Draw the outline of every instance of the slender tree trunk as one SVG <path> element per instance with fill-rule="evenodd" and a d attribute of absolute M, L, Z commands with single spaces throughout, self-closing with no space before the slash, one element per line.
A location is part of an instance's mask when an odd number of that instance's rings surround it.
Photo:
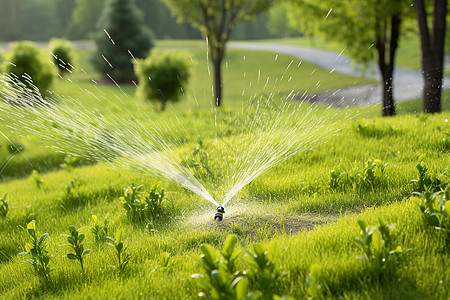
<path fill-rule="evenodd" d="M 382 116 L 393 116 L 396 114 L 395 103 L 393 95 L 392 74 L 390 71 L 391 75 L 385 74 L 383 77 L 383 91 L 382 112 Z M 390 72 L 385 72 L 388 73 Z"/>
<path fill-rule="evenodd" d="M 414 0 L 414 4 L 420 33 L 422 56 L 422 69 L 424 77 L 423 104 L 424 112 L 429 113 L 441 112 L 441 98 L 443 73 L 444 55 L 444 45 L 446 25 L 447 0 L 434 0 L 432 30 L 431 34 L 428 26 L 426 9 L 424 0 Z"/>
<path fill-rule="evenodd" d="M 214 82 L 213 80 L 214 94 L 214 101 L 216 106 L 221 106 L 223 96 L 222 81 L 222 62 L 224 58 L 225 54 L 225 42 L 217 42 L 217 44 L 211 44 L 211 54 L 212 52 L 211 59 L 213 64 Z"/>
<path fill-rule="evenodd" d="M 217 59 L 213 61 L 213 65 L 214 71 L 213 69 L 214 75 L 214 93 L 215 105 L 219 107 L 220 105 L 221 107 L 222 95 L 222 76 L 221 69 L 222 61 L 218 59 Z"/>
<path fill-rule="evenodd" d="M 382 79 L 383 94 L 382 103 L 382 116 L 392 116 L 396 114 L 395 103 L 393 95 L 393 75 L 395 56 L 396 51 L 398 46 L 398 42 L 400 34 L 400 30 L 401 18 L 398 16 L 392 16 L 390 24 L 390 38 L 386 39 L 387 27 L 379 28 L 378 38 L 376 45 L 378 53 L 378 63 Z M 386 62 L 386 45 L 389 41 L 389 60 Z"/>

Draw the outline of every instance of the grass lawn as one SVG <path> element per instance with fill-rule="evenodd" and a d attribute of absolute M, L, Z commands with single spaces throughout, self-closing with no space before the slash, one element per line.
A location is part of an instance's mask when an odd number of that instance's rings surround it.
<path fill-rule="evenodd" d="M 450 150 L 450 93 L 444 93 L 442 114 L 421 115 L 419 99 L 398 103 L 399 117 L 379 118 L 380 106 L 344 109 L 288 105 L 284 98 L 293 90 L 314 92 L 367 83 L 364 79 L 329 72 L 312 65 L 268 52 L 230 51 L 224 68 L 225 84 L 224 108 L 213 109 L 205 51 L 190 43 L 193 69 L 185 99 L 169 106 L 168 111 L 159 114 L 150 104 L 134 98 L 134 86 L 96 85 L 99 76 L 86 63 L 90 53 L 86 50 L 79 52 L 78 63 L 87 74 L 78 69 L 69 79 L 55 81 L 54 90 L 65 98 L 55 105 L 68 110 L 79 107 L 89 116 L 100 112 L 108 123 L 102 124 L 93 119 L 84 123 L 87 136 L 90 128 L 107 125 L 114 130 L 134 128 L 134 133 L 119 141 L 133 149 L 144 130 L 139 125 L 158 130 L 160 142 L 168 147 L 214 195 L 222 185 L 246 170 L 238 168 L 261 154 L 251 149 L 251 142 L 260 139 L 261 148 L 270 152 L 285 146 L 284 137 L 292 138 L 292 143 L 304 140 L 305 148 L 262 174 L 242 189 L 226 206 L 223 222 L 215 222 L 212 217 L 217 208 L 206 200 L 169 180 L 161 179 L 149 170 L 137 172 L 83 159 L 75 160 L 42 146 L 44 135 L 36 134 L 26 138 L 18 132 L 11 134 L 8 125 L 14 124 L 13 117 L 0 127 L 9 139 L 2 139 L 0 154 L 3 164 L 0 198 L 8 200 L 9 209 L 0 209 L 0 298 L 83 299 L 139 298 L 148 299 L 196 299 L 203 295 L 208 299 L 279 299 L 275 295 L 300 299 L 304 298 L 385 299 L 447 299 L 450 293 L 449 236 L 450 221 L 446 208 L 434 204 L 439 223 L 430 225 L 436 218 L 422 213 L 410 197 L 413 192 L 423 192 L 424 188 L 439 191 L 449 184 Z M 35 267 L 22 261 L 33 258 L 27 252 L 34 219 L 38 237 L 47 232 L 41 257 L 50 257 L 48 268 L 53 270 L 46 278 L 39 264 Z M 70 248 L 67 238 L 71 224 L 85 236 L 84 249 L 91 249 L 83 258 L 83 270 Z M 46 132 L 46 126 L 59 125 L 29 119 L 29 125 Z M 160 187 L 152 194 L 152 186 L 159 181 L 171 202 L 162 200 Z M 23 145 L 22 155 L 9 149 L 10 141 Z M 50 140 L 58 150 L 62 141 L 57 135 Z M 134 160 L 136 169 L 143 168 L 146 158 Z M 434 199 L 443 203 L 450 196 L 437 194 Z M 365 222 L 366 236 L 362 236 L 358 220 Z M 136 193 L 130 194 L 131 186 L 139 187 Z M 157 45 L 173 46 L 171 41 Z M 421 177 L 415 164 L 423 169 Z M 118 261 L 117 249 L 123 251 Z"/>

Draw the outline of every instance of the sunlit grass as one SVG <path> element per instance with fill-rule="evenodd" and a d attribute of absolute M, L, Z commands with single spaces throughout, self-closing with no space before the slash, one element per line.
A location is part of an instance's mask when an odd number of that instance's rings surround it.
<path fill-rule="evenodd" d="M 277 270 L 287 273 L 277 284 L 277 293 L 301 299 L 306 297 L 306 278 L 312 263 L 323 265 L 325 283 L 333 293 L 333 298 L 388 298 L 393 299 L 448 298 L 449 292 L 446 284 L 450 279 L 448 251 L 439 232 L 422 228 L 420 217 L 406 198 L 415 190 L 410 180 L 417 177 L 416 163 L 419 155 L 426 153 L 426 162 L 431 174 L 439 174 L 449 167 L 449 146 L 442 140 L 449 131 L 450 112 L 422 116 L 419 99 L 397 104 L 402 115 L 391 118 L 379 118 L 380 106 L 344 110 L 332 109 L 330 123 L 337 122 L 340 132 L 327 137 L 326 143 L 319 144 L 270 169 L 241 190 L 227 205 L 224 222 L 218 225 L 211 219 L 216 207 L 200 197 L 167 180 L 148 174 L 134 174 L 102 163 L 80 166 L 69 172 L 61 167 L 63 155 L 38 147 L 39 135 L 30 140 L 18 137 L 27 143 L 23 156 L 17 154 L 11 162 L 10 174 L 23 163 L 30 171 L 37 166 L 52 165 L 40 174 L 40 184 L 26 172 L 0 184 L 0 197 L 6 193 L 11 208 L 6 218 L 0 221 L 0 298 L 85 299 L 138 298 L 174 299 L 195 299 L 200 290 L 191 278 L 192 274 L 201 272 L 201 268 L 194 256 L 204 242 L 220 248 L 229 233 L 237 234 L 241 243 L 247 247 L 255 241 L 271 245 Z M 171 144 L 177 152 L 199 146 L 195 137 L 201 137 L 205 145 L 247 139 L 245 134 L 228 136 L 219 134 L 214 122 L 223 122 L 228 116 L 240 111 L 244 97 L 261 91 L 264 77 L 281 78 L 290 62 L 291 58 L 262 52 L 230 51 L 224 71 L 228 87 L 225 91 L 224 109 L 211 111 L 210 83 L 204 50 L 190 49 L 196 62 L 186 100 L 172 106 L 170 112 L 155 115 L 151 106 L 144 103 L 134 103 L 134 86 L 121 86 L 124 93 L 115 86 L 97 85 L 107 100 L 99 102 L 95 96 L 87 96 L 86 88 L 99 97 L 101 93 L 90 80 L 98 78 L 96 74 L 78 72 L 73 75 L 74 83 L 60 80 L 55 83 L 55 90 L 61 95 L 78 99 L 88 110 L 103 109 L 105 114 L 131 117 L 143 122 L 146 116 L 156 117 L 148 122 L 163 125 L 176 119 L 178 126 L 172 127 L 167 134 L 186 139 Z M 393 230 L 393 243 L 409 250 L 406 262 L 398 266 L 395 277 L 387 281 L 377 281 L 354 256 L 362 254 L 353 239 L 359 234 L 357 219 L 363 219 L 370 224 L 376 224 L 380 216 L 389 224 L 397 224 Z M 126 187 L 139 184 L 146 191 L 159 180 L 175 204 L 171 217 L 154 223 L 156 231 L 150 233 L 143 223 L 130 221 L 118 198 Z M 25 250 L 25 225 L 30 218 L 36 219 L 38 231 L 49 233 L 48 250 L 53 256 L 51 264 L 55 269 L 51 274 L 51 285 L 40 280 L 19 253 Z M 378 159 L 387 164 L 380 185 L 369 187 L 358 186 L 336 191 L 329 189 L 330 171 L 339 168 L 346 171 L 360 169 L 368 159 Z M 127 272 L 121 274 L 111 266 L 117 263 L 110 246 L 95 243 L 91 230 L 93 213 L 102 219 L 109 214 L 108 234 L 112 236 L 120 229 L 124 230 L 125 245 L 132 256 Z M 284 74 L 298 78 L 297 87 L 314 90 L 318 78 L 322 82 L 318 90 L 361 81 L 351 77 L 333 77 L 326 71 L 316 78 L 310 74 L 316 68 L 303 62 L 294 72 Z M 65 238 L 59 235 L 65 233 L 70 224 L 80 229 L 86 236 L 91 253 L 86 258 L 84 275 L 77 264 L 62 256 L 66 254 Z M 68 186 L 75 179 L 82 183 L 80 202 L 63 202 Z M 221 169 L 231 158 L 222 150 L 210 146 L 210 159 Z M 363 135 L 355 129 L 359 121 L 373 124 L 374 128 L 390 134 L 378 136 Z M 266 91 L 285 96 L 291 87 L 280 80 Z M 171 258 L 168 269 L 160 268 L 160 254 L 170 252 Z M 2 157 L 8 157 L 7 141 L 2 141 Z M 449 94 L 445 92 L 443 107 L 449 109 Z M 89 51 L 80 52 L 79 61 L 86 61 Z M 326 110 L 320 106 L 315 114 L 323 114 Z M 146 115 L 141 115 L 136 107 L 142 107 Z M 281 135 L 290 127 L 277 130 Z M 262 81 L 256 80 L 260 68 Z M 194 120 L 201 128 L 193 128 Z M 241 149 L 241 155 L 245 155 L 247 149 Z"/>

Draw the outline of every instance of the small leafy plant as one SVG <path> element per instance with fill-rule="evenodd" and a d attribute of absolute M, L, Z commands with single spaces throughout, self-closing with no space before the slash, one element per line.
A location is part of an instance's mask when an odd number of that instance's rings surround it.
<path fill-rule="evenodd" d="M 171 254 L 167 252 L 163 252 L 160 256 L 159 263 L 160 261 L 159 268 L 164 271 L 169 270 L 169 266 L 171 255 Z"/>
<path fill-rule="evenodd" d="M 44 184 L 44 182 L 42 178 L 37 170 L 33 170 L 31 176 L 31 178 L 34 183 L 38 189 L 41 189 Z"/>
<path fill-rule="evenodd" d="M 281 274 L 278 271 L 272 259 L 273 254 L 269 249 L 259 244 L 253 244 L 253 252 L 247 251 L 247 255 L 243 256 L 243 251 L 236 248 L 238 240 L 236 235 L 229 235 L 225 241 L 222 251 L 217 250 L 211 246 L 206 244 L 199 247 L 202 254 L 200 257 L 200 262 L 205 274 L 193 274 L 191 277 L 195 279 L 198 285 L 201 289 L 199 296 L 209 299 L 282 299 L 273 293 L 273 291 Z M 244 270 L 244 265 L 238 262 L 243 261 L 248 268 Z"/>
<path fill-rule="evenodd" d="M 165 196 L 166 194 L 163 188 L 159 188 L 159 184 L 154 184 L 149 193 L 149 194 L 144 197 L 145 207 L 145 213 L 147 220 L 153 221 L 160 217 L 165 211 L 166 205 L 167 203 L 173 210 L 174 206 L 174 202 L 170 199 Z"/>
<path fill-rule="evenodd" d="M 279 278 L 284 274 L 279 273 L 273 261 L 273 251 L 266 247 L 260 244 L 253 244 L 253 251 L 254 253 L 247 251 L 247 254 L 243 258 L 246 263 L 250 265 L 251 268 L 247 270 L 249 276 L 257 285 L 262 293 L 264 299 L 271 299 L 275 296 L 273 291 L 277 283 Z"/>
<path fill-rule="evenodd" d="M 418 172 L 418 177 L 411 180 L 411 183 L 414 185 L 417 192 L 432 191 L 438 191 L 444 187 L 449 183 L 448 176 L 448 172 L 447 170 L 438 176 L 430 175 L 429 170 L 425 163 L 426 153 L 419 156 L 418 161 L 415 166 Z"/>
<path fill-rule="evenodd" d="M 65 191 L 63 196 L 60 201 L 60 207 L 66 211 L 70 209 L 75 208 L 81 205 L 85 204 L 88 198 L 85 192 L 85 185 L 83 181 L 77 178 L 75 178 L 68 183 L 65 187 Z"/>
<path fill-rule="evenodd" d="M 363 119 L 353 123 L 353 130 L 360 135 L 364 137 L 373 138 L 379 139 L 384 137 L 394 135 L 398 133 L 398 130 L 389 125 L 383 124 L 377 124 L 374 119 L 371 123 L 367 120 Z"/>
<path fill-rule="evenodd" d="M 242 272 L 237 271 L 236 263 L 242 252 L 235 249 L 238 240 L 236 235 L 229 235 L 226 240 L 222 251 L 218 251 L 212 246 L 205 244 L 200 247 L 202 254 L 200 257 L 200 262 L 205 274 L 193 274 L 191 277 L 196 280 L 197 284 L 201 290 L 198 296 L 210 299 L 245 299 L 249 282 L 244 276 Z"/>
<path fill-rule="evenodd" d="M 418 206 L 420 213 L 425 224 L 429 226 L 432 226 L 438 229 L 448 231 L 450 230 L 450 183 L 445 189 L 434 193 L 430 191 L 426 191 L 422 193 L 414 192 L 412 197 L 410 198 L 412 202 Z"/>
<path fill-rule="evenodd" d="M 148 221 L 153 224 L 160 216 L 167 212 L 168 206 L 173 209 L 174 205 L 172 200 L 166 197 L 166 194 L 163 188 L 159 189 L 159 184 L 154 184 L 149 193 L 142 193 L 138 192 L 139 187 L 132 186 L 124 189 L 124 196 L 119 198 L 123 207 L 124 208 L 129 219 L 135 222 L 144 222 Z"/>
<path fill-rule="evenodd" d="M 103 224 L 100 224 L 96 215 L 92 215 L 92 219 L 94 223 L 92 227 L 91 226 L 91 231 L 94 236 L 94 238 L 96 243 L 103 242 L 105 241 L 108 233 L 108 229 L 109 215 L 108 213 L 104 219 Z"/>
<path fill-rule="evenodd" d="M 402 246 L 398 246 L 394 249 L 391 248 L 391 230 L 395 225 L 386 225 L 380 217 L 378 226 L 368 226 L 363 220 L 357 220 L 361 230 L 360 237 L 355 238 L 355 242 L 363 249 L 363 256 L 357 256 L 357 259 L 363 260 L 371 271 L 377 276 L 378 276 L 387 271 L 393 270 L 393 266 L 399 262 L 398 260 L 403 254 Z"/>
<path fill-rule="evenodd" d="M 211 169 L 209 161 L 209 155 L 204 146 L 203 141 L 199 140 L 196 147 L 192 148 L 191 153 L 182 155 L 182 158 L 180 164 L 190 170 L 193 175 L 198 178 L 214 178 L 214 175 Z"/>
<path fill-rule="evenodd" d="M 9 204 L 7 200 L 6 201 L 7 195 L 6 193 L 3 197 L 0 197 L 0 217 L 2 218 L 6 218 L 7 214 L 9 211 Z"/>
<path fill-rule="evenodd" d="M 330 190 L 338 190 L 343 185 L 344 177 L 347 174 L 344 172 L 342 172 L 336 169 L 334 169 L 330 171 L 330 173 L 329 186 Z"/>
<path fill-rule="evenodd" d="M 46 249 L 46 240 L 49 234 L 44 232 L 39 238 L 36 229 L 36 221 L 32 221 L 27 224 L 27 232 L 29 236 L 30 242 L 25 244 L 26 252 L 19 253 L 22 255 L 30 255 L 30 259 L 27 260 L 26 263 L 30 263 L 34 268 L 37 275 L 43 277 L 47 282 L 50 280 L 49 273 L 55 269 L 50 269 L 50 263 L 51 257 Z"/>
<path fill-rule="evenodd" d="M 310 271 L 306 279 L 307 294 L 313 299 L 325 299 L 330 297 L 331 293 L 328 287 L 323 280 L 323 271 L 321 266 L 317 264 L 313 264 L 310 268 Z"/>
<path fill-rule="evenodd" d="M 64 158 L 64 162 L 61 164 L 61 168 L 65 169 L 68 173 L 72 172 L 77 162 L 77 157 L 73 156 L 69 154 Z"/>
<path fill-rule="evenodd" d="M 8 149 L 11 155 L 15 155 L 20 153 L 24 151 L 25 147 L 25 145 L 19 142 L 12 142 L 8 145 Z"/>
<path fill-rule="evenodd" d="M 330 173 L 330 178 L 328 183 L 329 189 L 333 191 L 340 190 L 344 190 L 350 185 L 354 190 L 359 189 L 363 189 L 367 188 L 372 189 L 379 184 L 383 183 L 383 178 L 385 169 L 388 163 L 384 163 L 378 159 L 368 159 L 363 165 L 362 169 L 358 168 L 354 168 L 353 170 L 347 172 L 337 169 L 333 169 Z"/>
<path fill-rule="evenodd" d="M 89 254 L 90 250 L 88 249 L 84 250 L 84 243 L 85 235 L 83 234 L 79 234 L 79 229 L 77 230 L 74 226 L 70 226 L 68 227 L 69 231 L 69 235 L 63 234 L 61 235 L 67 237 L 67 242 L 70 244 L 65 244 L 60 246 L 69 246 L 73 251 L 73 253 L 69 253 L 66 255 L 68 259 L 73 260 L 78 260 L 80 264 L 82 270 L 84 273 L 84 269 L 83 260 L 86 255 Z"/>
<path fill-rule="evenodd" d="M 127 253 L 127 247 L 124 247 L 124 245 L 122 239 L 123 231 L 124 230 L 120 229 L 116 232 L 115 238 L 113 238 L 108 236 L 107 238 L 112 242 L 107 244 L 114 248 L 116 252 L 116 255 L 118 259 L 118 263 L 117 266 L 112 266 L 118 269 L 120 273 L 124 272 L 126 267 L 131 259 L 131 254 Z"/>

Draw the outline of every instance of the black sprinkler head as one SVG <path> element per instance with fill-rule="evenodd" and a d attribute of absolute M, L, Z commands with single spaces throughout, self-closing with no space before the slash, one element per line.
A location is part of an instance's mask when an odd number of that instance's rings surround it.
<path fill-rule="evenodd" d="M 220 206 L 218 206 L 217 209 L 217 211 L 214 216 L 214 220 L 217 221 L 222 221 L 223 219 L 223 215 L 225 212 L 225 211 L 224 207 Z"/>

